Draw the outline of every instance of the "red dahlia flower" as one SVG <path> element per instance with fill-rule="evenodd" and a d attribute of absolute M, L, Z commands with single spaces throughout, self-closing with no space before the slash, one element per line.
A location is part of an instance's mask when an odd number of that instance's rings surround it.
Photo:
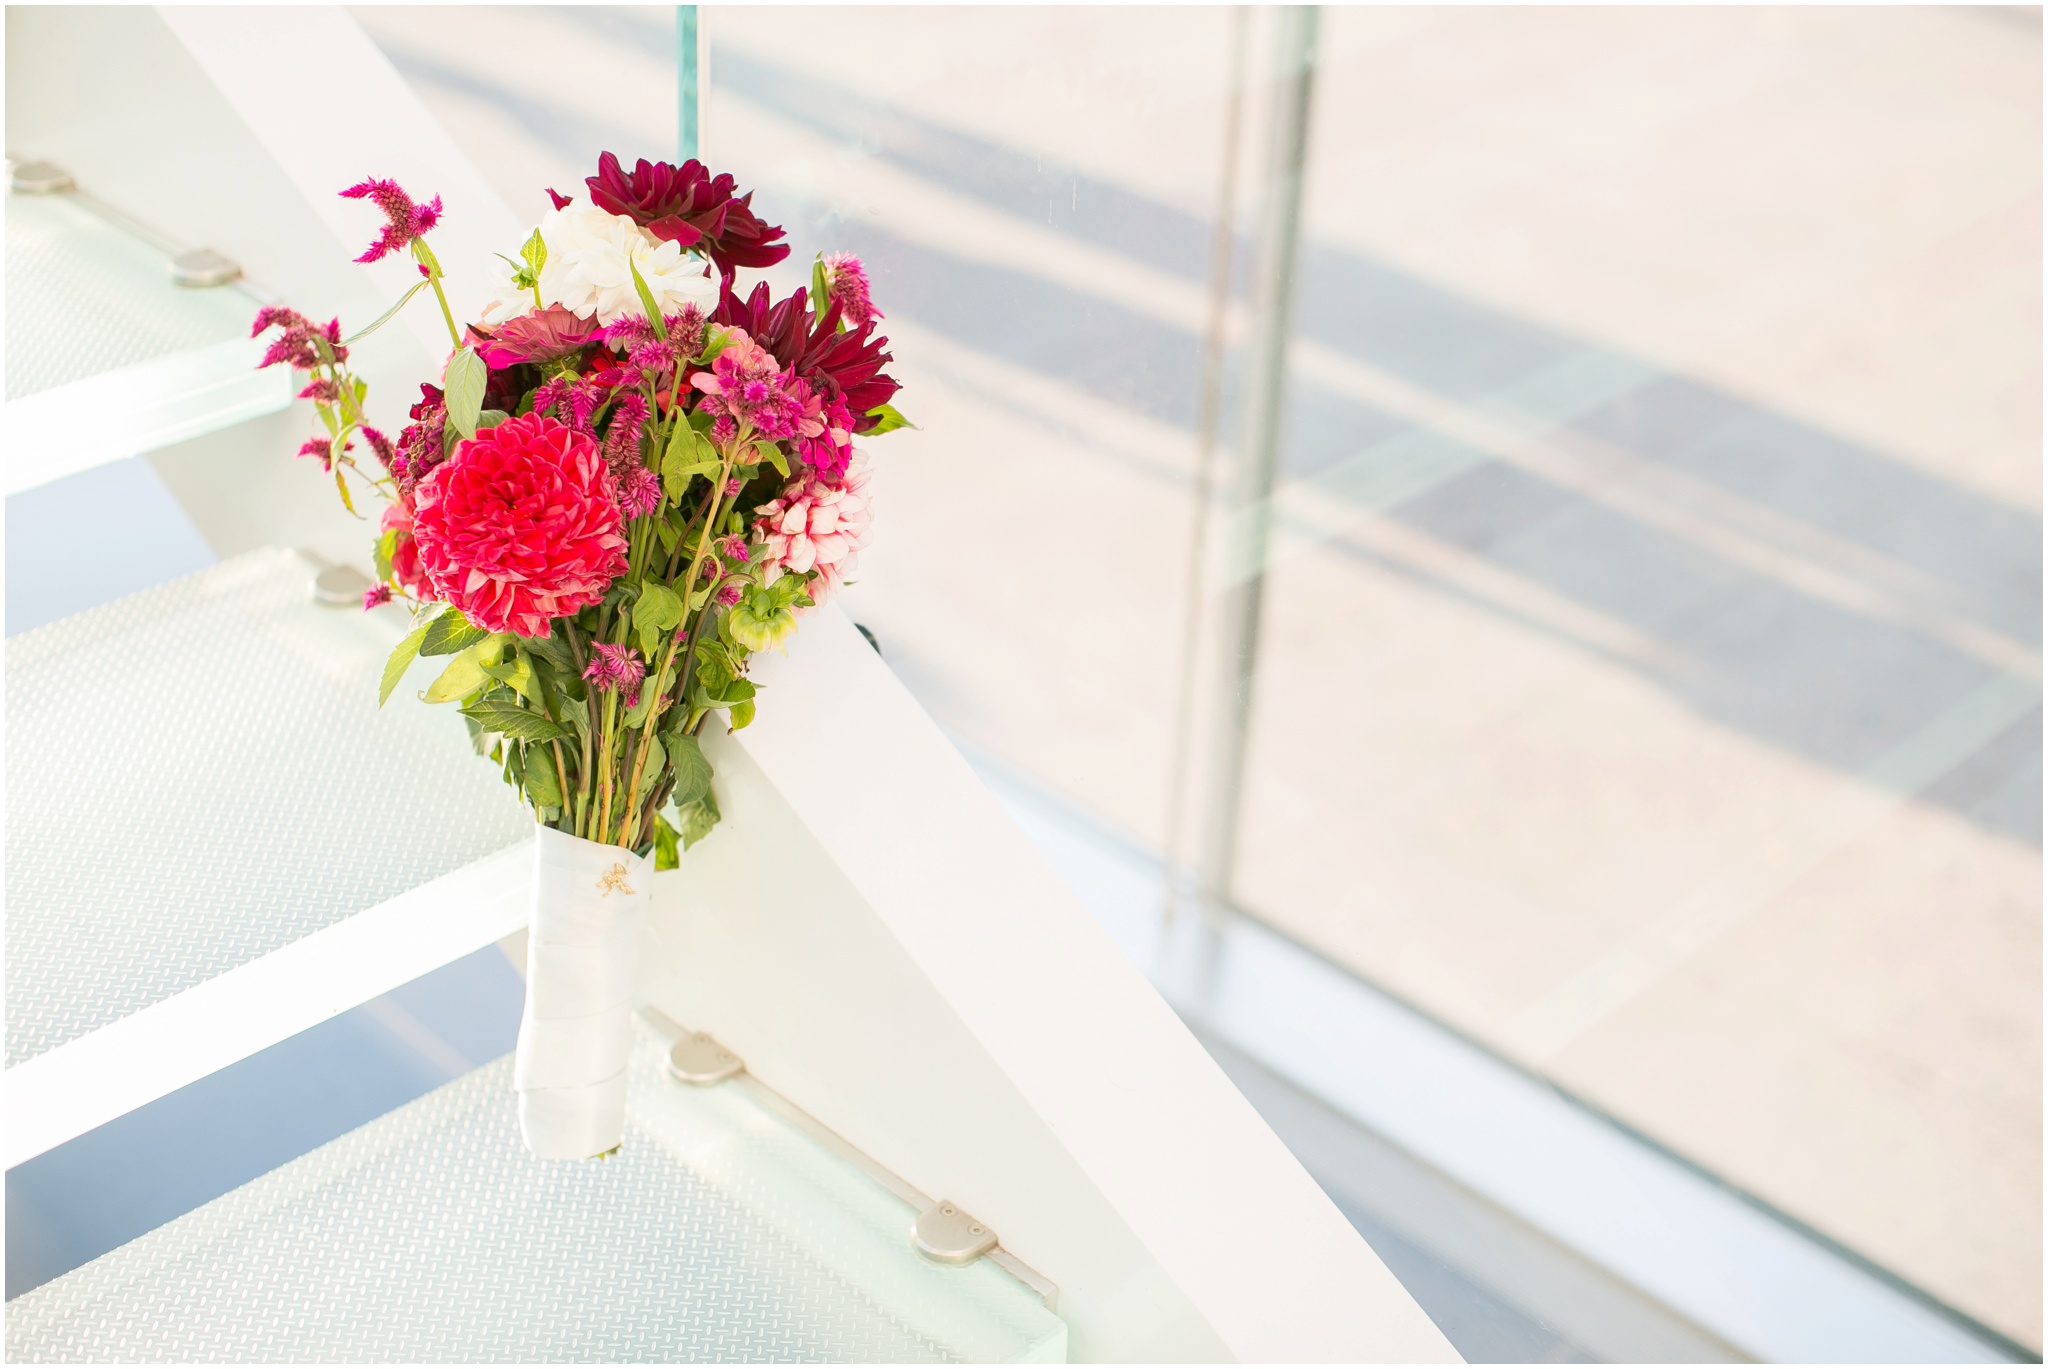
<path fill-rule="evenodd" d="M 435 594 L 487 630 L 536 637 L 548 636 L 549 621 L 597 602 L 626 565 L 620 510 L 595 441 L 552 418 L 531 414 L 504 421 L 465 441 L 416 488 L 413 536 Z"/>
<path fill-rule="evenodd" d="M 380 523 L 381 529 L 395 533 L 391 560 L 392 578 L 414 598 L 424 600 L 432 597 L 413 534 L 414 522 L 410 497 L 402 494 L 399 499 L 386 506 Z"/>
<path fill-rule="evenodd" d="M 734 198 L 735 179 L 727 173 L 714 178 L 698 160 L 687 160 L 681 167 L 640 159 L 632 173 L 625 173 L 614 153 L 606 152 L 601 155 L 598 175 L 585 178 L 593 204 L 609 213 L 629 217 L 656 236 L 686 247 L 701 246 L 728 279 L 739 266 L 759 270 L 784 260 L 791 251 L 787 243 L 778 243 L 785 230 L 767 224 L 750 209 L 751 193 Z"/>

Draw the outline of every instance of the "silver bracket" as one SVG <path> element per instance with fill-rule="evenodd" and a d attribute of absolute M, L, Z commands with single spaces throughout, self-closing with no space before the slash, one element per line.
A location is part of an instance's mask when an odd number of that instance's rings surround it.
<path fill-rule="evenodd" d="M 950 1202 L 942 1200 L 919 1215 L 912 1226 L 912 1244 L 919 1254 L 940 1263 L 952 1265 L 965 1265 L 973 1262 L 996 1247 L 998 1240 L 993 1230 Z"/>
<path fill-rule="evenodd" d="M 188 288 L 211 288 L 226 285 L 239 278 L 243 272 L 237 263 L 212 249 L 201 248 L 182 253 L 172 258 L 169 264 L 171 278 L 174 284 Z"/>
<path fill-rule="evenodd" d="M 1039 1296 L 1048 1309 L 1058 1311 L 1059 1287 L 1000 1246 L 996 1232 L 951 1201 L 935 1201 L 747 1071 L 744 1061 L 706 1032 L 692 1032 L 651 1006 L 642 1006 L 638 1014 L 662 1036 L 671 1039 L 667 1071 L 680 1082 L 706 1087 L 731 1079 L 761 1103 L 863 1173 L 918 1213 L 909 1232 L 913 1249 L 924 1258 L 946 1265 L 965 1266 L 986 1257 Z"/>
<path fill-rule="evenodd" d="M 374 583 L 367 575 L 354 567 L 343 564 L 329 564 L 316 571 L 312 585 L 312 597 L 316 603 L 330 607 L 361 607 L 364 594 Z"/>
<path fill-rule="evenodd" d="M 10 189 L 15 193 L 30 194 L 56 194 L 76 189 L 76 183 L 71 174 L 53 163 L 38 160 L 13 164 L 9 172 Z"/>
<path fill-rule="evenodd" d="M 677 1039 L 669 1051 L 668 1068 L 672 1076 L 683 1082 L 699 1086 L 714 1085 L 744 1072 L 745 1065 L 742 1059 L 719 1043 L 706 1032 L 684 1033 Z"/>

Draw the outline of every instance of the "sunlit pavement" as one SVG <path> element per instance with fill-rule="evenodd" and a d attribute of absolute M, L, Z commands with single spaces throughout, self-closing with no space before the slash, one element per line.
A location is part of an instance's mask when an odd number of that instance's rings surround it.
<path fill-rule="evenodd" d="M 1330 11 L 1324 19 L 1291 432 L 1268 601 L 1238 899 L 1251 910 L 2011 1336 L 2040 1344 L 2040 26 L 2028 14 L 1969 11 Z M 715 10 L 710 156 L 789 223 L 800 254 L 850 247 L 869 258 L 919 430 L 875 443 L 882 523 L 848 602 L 941 723 L 1149 846 L 1163 842 L 1204 286 L 1226 76 L 1227 11 Z M 669 12 L 364 10 L 357 13 L 514 206 L 534 216 L 606 147 L 667 154 L 675 136 Z"/>

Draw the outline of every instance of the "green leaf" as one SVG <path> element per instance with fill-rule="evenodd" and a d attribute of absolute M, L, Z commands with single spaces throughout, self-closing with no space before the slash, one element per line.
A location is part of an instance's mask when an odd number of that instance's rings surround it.
<path fill-rule="evenodd" d="M 479 431 L 493 427 L 505 421 L 511 416 L 505 411 L 497 409 L 488 409 L 480 412 L 477 422 L 477 427 Z"/>
<path fill-rule="evenodd" d="M 683 849 L 687 850 L 710 833 L 721 817 L 714 793 L 707 788 L 700 799 L 687 805 L 678 805 L 677 810 Z"/>
<path fill-rule="evenodd" d="M 552 633 L 548 636 L 521 639 L 521 647 L 564 673 L 572 671 L 572 657 L 566 644 L 559 634 Z"/>
<path fill-rule="evenodd" d="M 409 666 L 417 656 L 432 624 L 430 621 L 415 628 L 394 648 L 385 665 L 380 686 L 379 703 L 380 707 L 386 702 Z"/>
<path fill-rule="evenodd" d="M 650 661 L 654 658 L 656 647 L 663 636 L 681 625 L 684 613 L 682 601 L 674 591 L 659 583 L 650 581 L 644 587 L 632 613 L 633 624 L 639 635 L 642 655 Z"/>
<path fill-rule="evenodd" d="M 356 513 L 352 498 L 347 487 L 343 466 L 338 461 L 334 469 L 334 476 L 341 499 L 348 512 L 352 514 Z"/>
<path fill-rule="evenodd" d="M 426 635 L 418 654 L 425 656 L 452 655 L 491 635 L 486 630 L 470 623 L 458 609 L 450 606 L 426 625 Z"/>
<path fill-rule="evenodd" d="M 638 271 L 629 251 L 628 264 L 633 282 L 649 324 L 657 339 L 666 340 L 668 334 L 660 309 L 651 291 Z"/>
<path fill-rule="evenodd" d="M 414 284 L 400 299 L 369 325 L 343 340 L 342 346 L 351 346 L 381 327 L 391 319 L 416 295 L 430 283 L 423 279 Z M 357 395 L 358 403 L 361 395 Z"/>
<path fill-rule="evenodd" d="M 790 472 L 787 461 L 776 443 L 757 443 L 755 449 L 761 459 L 772 465 L 785 480 L 789 479 Z"/>
<path fill-rule="evenodd" d="M 638 700 L 623 716 L 623 726 L 629 729 L 637 729 L 644 726 L 654 707 L 657 700 L 665 696 L 674 679 L 676 662 L 671 660 L 662 672 L 661 679 L 657 682 L 652 675 L 643 680 Z"/>
<path fill-rule="evenodd" d="M 392 560 L 395 553 L 397 529 L 390 529 L 381 534 L 374 545 L 373 557 L 377 578 L 381 581 L 389 581 L 392 573 Z"/>
<path fill-rule="evenodd" d="M 486 674 L 511 688 L 530 703 L 544 708 L 544 700 L 530 659 L 523 650 L 515 648 L 513 661 L 497 664 L 485 664 L 484 669 Z"/>
<path fill-rule="evenodd" d="M 674 869 L 679 866 L 678 847 L 679 833 L 658 811 L 655 816 L 655 863 L 657 871 Z"/>
<path fill-rule="evenodd" d="M 750 699 L 735 705 L 729 709 L 729 727 L 733 732 L 742 729 L 751 723 L 755 717 L 757 705 Z"/>
<path fill-rule="evenodd" d="M 488 377 L 488 367 L 473 347 L 465 346 L 449 360 L 445 373 L 446 386 L 444 398 L 448 425 L 465 438 L 473 437 L 476 431 Z"/>
<path fill-rule="evenodd" d="M 708 792 L 713 775 L 712 765 L 702 752 L 698 738 L 694 735 L 679 731 L 669 733 L 663 740 L 669 764 L 676 776 L 672 799 L 678 807 L 696 802 Z"/>
<path fill-rule="evenodd" d="M 536 228 L 521 249 L 521 257 L 527 264 L 536 280 L 547 260 L 547 247 L 540 230 Z"/>
<path fill-rule="evenodd" d="M 672 499 L 679 499 L 694 476 L 715 477 L 722 468 L 715 450 L 703 434 L 689 423 L 680 422 L 675 424 L 662 458 L 661 469 L 665 492 Z"/>
<path fill-rule="evenodd" d="M 541 752 L 530 757 L 524 776 L 524 789 L 531 802 L 538 808 L 562 808 L 564 804 L 552 752 Z"/>
<path fill-rule="evenodd" d="M 874 427 L 867 429 L 863 435 L 871 437 L 906 427 L 916 429 L 917 425 L 913 424 L 890 405 L 885 403 L 869 411 L 867 416 L 878 420 Z"/>
<path fill-rule="evenodd" d="M 580 735 L 588 735 L 591 729 L 588 707 L 585 700 L 565 695 L 560 700 L 559 712 L 564 721 Z"/>
<path fill-rule="evenodd" d="M 495 635 L 462 650 L 423 695 L 427 703 L 443 703 L 462 698 L 482 687 L 491 677 L 485 668 L 487 661 L 494 665 L 501 650 L 501 641 Z"/>
<path fill-rule="evenodd" d="M 822 317 L 828 306 L 828 293 L 822 253 L 815 258 L 810 287 L 810 297 L 813 310 Z"/>
<path fill-rule="evenodd" d="M 696 364 L 707 367 L 727 345 L 730 330 L 715 324 L 707 327 L 707 338 L 704 350 L 696 359 Z"/>
<path fill-rule="evenodd" d="M 541 716 L 502 698 L 493 698 L 462 706 L 461 713 L 477 721 L 485 730 L 523 741 L 544 742 L 557 740 L 568 735 L 564 729 Z"/>

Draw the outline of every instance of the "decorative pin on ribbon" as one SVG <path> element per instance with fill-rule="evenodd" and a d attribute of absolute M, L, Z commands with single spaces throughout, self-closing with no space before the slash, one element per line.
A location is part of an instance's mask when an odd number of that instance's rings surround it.
<path fill-rule="evenodd" d="M 626 884 L 627 872 L 622 863 L 615 863 L 611 868 L 600 880 L 597 887 L 606 898 L 614 891 L 630 896 L 636 893 Z"/>

